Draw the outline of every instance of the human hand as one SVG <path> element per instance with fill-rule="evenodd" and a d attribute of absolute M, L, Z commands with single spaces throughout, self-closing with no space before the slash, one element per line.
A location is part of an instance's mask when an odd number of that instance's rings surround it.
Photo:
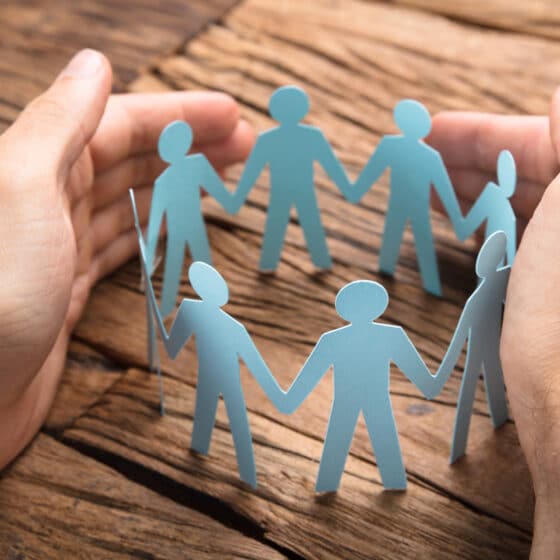
<path fill-rule="evenodd" d="M 527 226 L 511 271 L 507 294 L 501 343 L 501 358 L 508 395 L 520 442 L 531 473 L 536 500 L 533 545 L 531 559 L 555 558 L 560 555 L 559 519 L 560 495 L 559 477 L 560 469 L 560 299 L 559 295 L 560 269 L 558 262 L 558 250 L 560 234 L 560 176 L 557 176 L 548 187 Z M 560 149 L 560 121 L 553 107 L 551 126 L 556 150 Z M 557 109 L 559 100 L 557 96 L 555 104 Z"/>
<path fill-rule="evenodd" d="M 237 105 L 230 97 L 218 93 L 182 92 L 110 96 L 111 72 L 109 63 L 101 54 L 88 50 L 78 54 L 44 94 L 29 104 L 17 120 L 0 138 L 0 206 L 3 215 L 0 222 L 2 289 L 0 304 L 0 468 L 10 461 L 31 439 L 43 422 L 51 405 L 64 364 L 70 335 L 84 308 L 93 284 L 134 256 L 138 247 L 127 190 L 135 186 L 141 222 L 147 222 L 153 181 L 164 168 L 156 150 L 159 133 L 168 122 L 177 119 L 187 119 L 195 130 L 199 151 L 203 151 L 218 170 L 247 157 L 254 137 L 248 125 L 240 121 Z"/>
<path fill-rule="evenodd" d="M 481 113 L 453 111 L 440 113 L 433 118 L 432 130 L 426 141 L 441 153 L 459 201 L 464 213 L 472 206 L 488 183 L 496 181 L 498 154 L 508 148 L 513 154 L 517 168 L 518 179 L 516 193 L 510 200 L 516 214 L 519 240 L 547 186 L 560 170 L 558 154 L 552 142 L 549 127 L 549 118 L 545 116 L 507 116 Z M 553 103 L 550 117 L 558 118 L 560 109 Z M 434 207 L 440 211 L 444 210 L 436 197 Z"/>
<path fill-rule="evenodd" d="M 519 438 L 531 472 L 536 497 L 535 524 L 532 558 L 552 558 L 560 555 L 560 544 L 558 514 L 560 510 L 560 487 L 558 483 L 560 464 L 560 300 L 558 293 L 560 282 L 560 268 L 557 261 L 560 232 L 560 177 L 555 177 L 560 169 L 560 91 L 556 91 L 548 117 L 512 117 L 459 113 L 443 113 L 435 118 L 430 143 L 442 152 L 461 200 L 469 205 L 488 181 L 494 180 L 496 156 L 504 148 L 510 149 L 517 163 L 518 187 L 512 200 L 520 233 L 524 232 L 511 274 L 507 295 L 501 343 L 501 358 L 508 395 Z"/>

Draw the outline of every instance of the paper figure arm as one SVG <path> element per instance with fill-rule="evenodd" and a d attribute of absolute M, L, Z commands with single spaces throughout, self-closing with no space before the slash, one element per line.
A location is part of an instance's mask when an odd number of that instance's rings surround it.
<path fill-rule="evenodd" d="M 461 351 L 469 335 L 470 328 L 468 322 L 468 318 L 470 314 L 470 308 L 468 300 L 459 320 L 456 329 L 444 358 L 436 374 L 435 396 L 439 394 L 452 373 L 457 363 Z"/>
<path fill-rule="evenodd" d="M 463 241 L 473 234 L 488 217 L 492 202 L 489 196 L 489 192 L 486 187 L 485 189 L 480 195 L 477 200 L 463 220 L 463 222 L 459 232 L 457 232 L 459 240 Z"/>
<path fill-rule="evenodd" d="M 243 327 L 244 332 L 238 352 L 240 356 L 265 393 L 277 408 L 281 409 L 283 401 L 285 397 L 285 393 L 281 388 L 265 362 L 247 331 Z"/>
<path fill-rule="evenodd" d="M 288 414 L 292 414 L 301 404 L 313 390 L 328 370 L 332 364 L 332 360 L 329 350 L 330 343 L 325 334 L 320 339 L 292 384 L 286 394 L 281 412 Z"/>
<path fill-rule="evenodd" d="M 153 273 L 153 266 L 155 259 L 155 254 L 159 237 L 159 233 L 165 212 L 165 207 L 163 200 L 162 186 L 160 181 L 156 179 L 152 198 L 147 232 L 146 263 L 150 278 Z"/>
<path fill-rule="evenodd" d="M 440 154 L 436 152 L 436 158 L 434 159 L 432 171 L 432 183 L 441 201 L 447 212 L 456 232 L 461 232 L 464 219 L 458 202 L 455 191 L 446 168 Z"/>
<path fill-rule="evenodd" d="M 344 197 L 348 199 L 350 195 L 351 185 L 346 171 L 334 152 L 331 146 L 322 132 L 319 132 L 320 140 L 317 145 L 318 149 L 317 160 L 321 165 L 327 174 L 340 190 Z"/>
<path fill-rule="evenodd" d="M 264 138 L 261 136 L 257 140 L 247 161 L 236 191 L 233 195 L 233 200 L 230 213 L 234 213 L 238 212 L 268 162 L 266 158 L 266 154 L 262 143 Z"/>
<path fill-rule="evenodd" d="M 148 269 L 146 259 L 146 248 L 139 221 L 133 192 L 131 188 L 129 192 L 131 199 L 134 215 L 135 223 L 139 244 L 140 258 L 146 283 L 146 290 L 151 312 L 155 315 L 157 324 L 167 352 L 170 357 L 175 358 L 182 347 L 193 334 L 192 326 L 188 320 L 188 316 L 187 309 L 189 301 L 184 299 L 177 312 L 169 335 L 166 329 L 161 313 L 159 309 L 150 276 L 148 274 Z"/>
<path fill-rule="evenodd" d="M 216 200 L 217 200 L 228 213 L 233 213 L 234 209 L 234 194 L 228 191 L 222 179 L 208 160 L 203 155 L 201 160 L 203 168 L 201 186 Z"/>
<path fill-rule="evenodd" d="M 388 155 L 386 139 L 382 139 L 378 146 L 368 161 L 350 192 L 349 201 L 356 203 L 363 197 L 378 180 L 390 164 Z"/>
<path fill-rule="evenodd" d="M 397 336 L 392 349 L 394 353 L 392 360 L 404 374 L 423 394 L 426 398 L 431 399 L 436 395 L 436 379 L 431 373 L 412 342 L 402 327 L 396 327 Z"/>

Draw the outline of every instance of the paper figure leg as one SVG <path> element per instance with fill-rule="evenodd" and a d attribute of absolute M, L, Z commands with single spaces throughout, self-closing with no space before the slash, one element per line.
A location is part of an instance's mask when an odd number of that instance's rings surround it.
<path fill-rule="evenodd" d="M 483 363 L 483 370 L 485 386 L 489 409 L 494 428 L 498 428 L 506 422 L 508 418 L 508 410 L 503 375 L 501 365 L 499 358 L 496 354 L 492 353 Z"/>
<path fill-rule="evenodd" d="M 326 269 L 331 267 L 332 263 L 327 246 L 324 228 L 320 218 L 319 209 L 314 201 L 313 204 L 306 204 L 304 208 L 298 208 L 298 216 L 311 257 L 314 264 L 317 268 Z"/>
<path fill-rule="evenodd" d="M 338 489 L 346 460 L 349 452 L 359 413 L 359 409 L 349 410 L 347 406 L 339 406 L 333 405 L 327 431 L 322 454 L 316 486 L 316 492 L 332 492 Z"/>
<path fill-rule="evenodd" d="M 185 248 L 185 241 L 168 236 L 165 261 L 164 277 L 162 295 L 160 306 L 161 312 L 163 316 L 169 314 L 175 307 L 177 294 L 179 287 L 184 258 Z"/>
<path fill-rule="evenodd" d="M 219 399 L 219 392 L 214 388 L 207 386 L 208 384 L 201 380 L 204 373 L 199 371 L 199 381 L 197 389 L 194 420 L 191 444 L 191 448 L 200 454 L 208 455 L 211 437 L 214 426 L 216 413 Z"/>
<path fill-rule="evenodd" d="M 467 443 L 477 382 L 480 374 L 481 364 L 479 360 L 470 360 L 467 354 L 467 361 L 461 384 L 458 400 L 452 444 L 450 462 L 453 463 L 465 454 Z"/>
<path fill-rule="evenodd" d="M 370 439 L 374 452 L 384 487 L 389 490 L 405 490 L 407 486 L 406 474 L 402 458 L 398 434 L 390 401 L 387 397 L 387 402 L 382 405 L 376 402 L 363 411 Z"/>
<path fill-rule="evenodd" d="M 202 221 L 190 234 L 187 242 L 193 261 L 197 261 L 204 262 L 212 266 L 211 252 L 206 229 L 204 224 Z"/>
<path fill-rule="evenodd" d="M 382 273 L 393 276 L 398 261 L 403 234 L 408 218 L 406 214 L 397 209 L 389 204 L 389 208 L 386 217 L 384 228 L 382 244 L 380 255 L 379 266 Z"/>
<path fill-rule="evenodd" d="M 425 219 L 420 218 L 412 221 L 412 228 L 415 240 L 417 257 L 424 288 L 428 292 L 436 296 L 441 296 L 442 294 L 432 230 L 428 214 Z"/>
<path fill-rule="evenodd" d="M 245 401 L 240 389 L 224 393 L 224 400 L 227 412 L 230 422 L 230 426 L 235 446 L 240 477 L 245 482 L 254 488 L 257 488 L 256 470 L 253 452 L 252 440 L 247 415 Z"/>
<path fill-rule="evenodd" d="M 266 223 L 260 262 L 260 270 L 265 271 L 275 270 L 278 265 L 285 236 L 290 217 L 290 205 L 281 203 L 284 201 L 276 201 L 271 198 Z"/>

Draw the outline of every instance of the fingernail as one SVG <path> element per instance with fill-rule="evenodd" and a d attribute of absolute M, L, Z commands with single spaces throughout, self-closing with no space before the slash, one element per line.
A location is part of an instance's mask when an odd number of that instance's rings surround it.
<path fill-rule="evenodd" d="M 99 52 L 92 49 L 84 49 L 76 54 L 60 74 L 61 77 L 66 77 L 83 78 L 91 76 L 99 70 L 103 64 L 103 56 Z"/>

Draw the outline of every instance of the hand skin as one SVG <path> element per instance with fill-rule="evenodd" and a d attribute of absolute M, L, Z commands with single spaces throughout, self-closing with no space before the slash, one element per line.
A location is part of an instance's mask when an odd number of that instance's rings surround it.
<path fill-rule="evenodd" d="M 64 365 L 70 336 L 85 307 L 92 286 L 132 257 L 138 250 L 128 192 L 129 187 L 135 187 L 141 222 L 147 222 L 153 181 L 165 168 L 157 154 L 157 139 L 165 125 L 176 119 L 188 120 L 194 130 L 195 150 L 204 152 L 216 169 L 223 172 L 227 166 L 245 159 L 253 146 L 254 135 L 248 124 L 239 120 L 238 107 L 232 98 L 221 93 L 198 92 L 110 95 L 112 77 L 109 62 L 98 52 L 86 49 L 76 55 L 47 91 L 28 105 L 16 121 L 0 138 L 0 264 L 2 287 L 0 294 L 0 469 L 12 460 L 29 442 L 44 422 L 52 402 Z"/>
<path fill-rule="evenodd" d="M 511 410 L 531 474 L 536 499 L 532 559 L 560 558 L 560 281 L 560 175 L 560 88 L 552 99 L 549 117 L 515 117 L 462 113 L 442 113 L 435 118 L 429 142 L 441 152 L 450 169 L 451 178 L 465 206 L 471 205 L 488 180 L 493 180 L 498 152 L 503 149 L 510 149 L 517 163 L 519 181 L 517 190 L 512 202 L 520 224 L 519 231 L 523 234 L 511 274 L 507 295 L 501 344 L 501 357 Z"/>

